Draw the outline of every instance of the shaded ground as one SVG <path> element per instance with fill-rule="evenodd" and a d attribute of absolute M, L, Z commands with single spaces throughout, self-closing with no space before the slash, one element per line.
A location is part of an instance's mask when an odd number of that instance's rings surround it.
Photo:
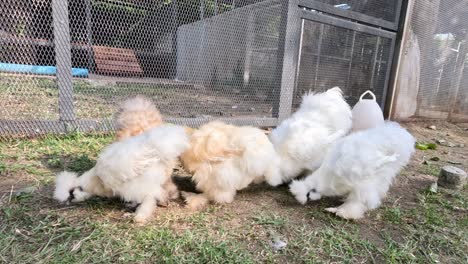
<path fill-rule="evenodd" d="M 209 90 L 180 82 L 130 83 L 109 82 L 74 79 L 73 86 L 75 113 L 77 118 L 88 119 L 98 119 L 112 117 L 121 101 L 129 97 L 142 94 L 152 99 L 165 117 L 200 117 L 205 116 L 220 117 L 243 116 L 272 117 L 272 103 L 262 91 L 247 93 L 233 87 L 221 86 L 216 90 Z M 3 105 L 0 109 L 0 119 L 21 120 L 50 119 L 55 120 L 59 118 L 58 97 L 58 91 L 56 83 L 53 78 L 5 74 L 0 74 L 0 101 Z M 195 116 L 190 113 L 197 113 L 201 116 Z"/>
<path fill-rule="evenodd" d="M 91 136 L 73 135 L 63 138 L 52 137 L 32 140 L 16 140 L 0 143 L 0 261 L 8 263 L 161 263 L 300 263 L 323 262 L 348 263 L 468 263 L 468 199 L 467 188 L 461 191 L 439 190 L 434 194 L 427 189 L 436 180 L 441 166 L 451 163 L 468 170 L 468 124 L 455 125 L 442 122 L 404 124 L 421 142 L 432 142 L 443 139 L 453 147 L 439 145 L 437 150 L 417 151 L 410 164 L 397 179 L 382 207 L 369 213 L 367 218 L 355 222 L 342 220 L 324 212 L 324 208 L 340 203 L 335 199 L 326 199 L 303 206 L 299 205 L 287 191 L 287 187 L 273 188 L 263 185 L 255 185 L 239 193 L 233 204 L 223 206 L 213 205 L 201 212 L 192 212 L 185 210 L 181 201 L 172 202 L 167 208 L 159 208 L 153 221 L 145 227 L 133 225 L 130 214 L 118 200 L 94 199 L 82 204 L 60 205 L 51 199 L 54 173 L 65 168 L 80 172 L 92 166 L 98 152 L 112 140 L 112 136 Z M 185 173 L 180 169 L 175 172 L 183 188 L 190 188 L 190 182 L 181 178 Z M 276 241 L 287 242 L 286 248 L 276 251 L 272 245 Z M 427 125 L 436 125 L 436 130 L 427 129 Z M 430 161 L 437 156 L 439 161 Z"/>

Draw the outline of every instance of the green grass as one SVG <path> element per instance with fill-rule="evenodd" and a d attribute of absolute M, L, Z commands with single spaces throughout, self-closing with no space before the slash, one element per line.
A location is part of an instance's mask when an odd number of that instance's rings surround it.
<path fill-rule="evenodd" d="M 82 217 L 72 222 L 62 216 L 60 212 L 50 210 L 41 214 L 35 214 L 31 208 L 33 201 L 32 196 L 27 199 L 17 199 L 7 207 L 3 208 L 2 219 L 6 224 L 0 228 L 0 258 L 9 263 L 32 263 L 38 260 L 48 263 L 131 263 L 147 261 L 155 263 L 218 263 L 226 261 L 230 263 L 246 263 L 253 262 L 250 254 L 244 249 L 230 241 L 217 240 L 206 233 L 195 230 L 188 230 L 177 234 L 167 226 L 158 226 L 134 227 L 126 221 L 118 223 Z"/>
<path fill-rule="evenodd" d="M 424 187 L 408 190 L 408 194 L 418 194 L 413 197 L 391 198 L 380 208 L 372 212 L 362 221 L 346 221 L 324 211 L 326 207 L 334 206 L 340 202 L 333 199 L 326 199 L 304 206 L 299 206 L 287 192 L 287 188 L 259 188 L 254 192 L 241 192 L 232 205 L 212 205 L 202 212 L 191 212 L 184 209 L 180 201 L 171 203 L 168 208 L 158 208 L 153 221 L 144 227 L 135 225 L 129 212 L 118 199 L 93 198 L 82 204 L 60 205 L 51 198 L 55 172 L 65 169 L 81 172 L 93 166 L 99 152 L 114 139 L 111 135 L 85 136 L 78 133 L 63 137 L 49 136 L 41 139 L 0 141 L 0 176 L 2 180 L 13 181 L 19 185 L 15 189 L 30 186 L 36 187 L 17 194 L 9 193 L 10 185 L 0 186 L 4 192 L 0 194 L 0 262 L 13 263 L 259 263 L 466 263 L 468 243 L 468 190 L 451 191 L 440 188 L 435 194 Z M 278 239 L 287 243 L 285 248 L 277 251 L 271 244 Z M 406 171 L 407 178 L 415 172 Z"/>
<path fill-rule="evenodd" d="M 287 220 L 284 218 L 280 216 L 274 215 L 270 215 L 266 214 L 268 215 L 263 215 L 255 216 L 253 217 L 255 224 L 260 225 L 283 226 L 284 226 Z"/>
<path fill-rule="evenodd" d="M 402 213 L 400 208 L 398 207 L 393 207 L 391 208 L 384 208 L 384 212 L 383 216 L 385 220 L 389 221 L 391 223 L 396 224 L 400 224 L 402 221 Z"/>
<path fill-rule="evenodd" d="M 19 77 L 2 74 L 0 74 L 0 100 L 6 105 L 0 111 L 0 119 L 24 120 L 37 119 L 50 119 L 54 120 L 58 119 L 58 91 L 56 81 L 51 78 L 29 77 L 23 76 Z M 116 105 L 121 100 L 129 96 L 140 94 L 144 94 L 149 97 L 157 99 L 159 97 L 171 95 L 175 96 L 173 89 L 165 89 L 164 85 L 140 85 L 136 84 L 124 85 L 100 85 L 82 80 L 75 80 L 73 85 L 76 116 L 79 118 L 110 118 L 116 111 Z"/>
<path fill-rule="evenodd" d="M 41 139 L 21 140 L 17 140 L 13 139 L 9 141 L 0 142 L 0 151 L 2 154 L 0 157 L 0 174 L 9 175 L 26 175 L 28 179 L 33 178 L 36 184 L 52 182 L 55 171 L 66 169 L 78 172 L 82 172 L 92 167 L 99 151 L 113 140 L 113 136 L 86 136 L 76 133 L 64 137 L 50 136 Z"/>
<path fill-rule="evenodd" d="M 178 82 L 144 83 L 132 82 L 105 82 L 94 79 L 73 79 L 73 90 L 74 112 L 78 119 L 89 119 L 110 120 L 117 111 L 117 106 L 126 98 L 138 95 L 143 95 L 153 100 L 164 116 L 169 117 L 192 117 L 200 115 L 221 116 L 266 116 L 271 115 L 271 101 L 264 98 L 265 93 L 261 92 L 246 98 L 244 93 L 237 92 L 230 86 L 220 86 L 221 91 L 205 90 L 199 89 L 190 84 L 186 84 Z M 0 100 L 3 104 L 0 110 L 0 119 L 11 120 L 59 120 L 58 93 L 56 79 L 49 77 L 43 77 L 19 75 L 15 75 L 0 73 Z M 206 105 L 202 110 L 200 104 Z M 180 107 L 182 102 L 184 108 Z"/>
<path fill-rule="evenodd" d="M 422 174 L 430 175 L 438 177 L 440 173 L 441 166 L 436 164 L 430 163 L 428 164 L 423 164 L 419 165 L 418 172 Z"/>

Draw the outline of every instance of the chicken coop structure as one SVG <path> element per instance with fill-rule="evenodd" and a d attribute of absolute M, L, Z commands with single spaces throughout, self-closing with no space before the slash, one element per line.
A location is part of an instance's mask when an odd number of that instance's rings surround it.
<path fill-rule="evenodd" d="M 394 86 L 391 116 L 398 120 L 416 118 L 432 118 L 448 120 L 454 122 L 468 122 L 468 2 L 461 0 L 411 0 L 406 9 L 406 19 L 402 21 L 401 42 Z"/>
<path fill-rule="evenodd" d="M 114 0 L 2 0 L 0 6 L 0 134 L 4 137 L 15 136 L 31 136 L 52 133 L 60 134 L 76 131 L 113 131 L 113 115 L 122 99 L 141 94 L 151 98 L 169 122 L 196 126 L 217 118 L 238 125 L 274 126 L 298 107 L 302 95 L 309 91 L 319 92 L 335 86 L 341 87 L 348 102 L 353 105 L 364 91 L 373 90 L 380 104 L 391 115 L 402 119 L 433 114 L 435 102 L 445 108 L 436 110 L 449 113 L 438 117 L 447 118 L 465 114 L 467 110 L 466 37 L 468 22 L 466 0 L 432 1 L 430 5 L 421 0 L 414 1 L 390 0 Z M 439 18 L 430 27 L 426 22 L 430 16 Z M 416 60 L 412 54 L 415 43 L 419 43 Z M 459 13 L 451 15 L 445 13 L 448 7 Z M 415 110 L 407 109 L 409 104 L 417 106 Z M 454 25 L 449 19 L 454 17 L 458 19 Z M 427 57 L 437 53 L 438 59 Z M 436 82 L 434 72 L 441 76 Z"/>

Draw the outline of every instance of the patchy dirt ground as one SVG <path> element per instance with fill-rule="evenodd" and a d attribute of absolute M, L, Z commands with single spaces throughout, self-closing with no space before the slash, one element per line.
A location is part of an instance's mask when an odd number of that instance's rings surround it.
<path fill-rule="evenodd" d="M 415 122 L 404 124 L 421 143 L 440 142 L 435 150 L 417 151 L 408 167 L 401 172 L 382 207 L 369 213 L 365 219 L 357 221 L 345 221 L 325 212 L 324 208 L 341 203 L 338 199 L 326 199 L 300 206 L 288 192 L 286 186 L 275 188 L 264 185 L 255 185 L 239 193 L 234 203 L 227 205 L 213 205 L 201 212 L 187 211 L 180 200 L 158 209 L 154 221 L 143 227 L 133 225 L 129 212 L 120 201 L 95 198 L 83 204 L 60 205 L 51 198 L 55 172 L 66 168 L 81 172 L 92 166 L 99 151 L 113 140 L 111 136 L 94 136 L 72 135 L 62 138 L 50 138 L 4 142 L 0 144 L 0 261 L 15 263 L 45 262 L 50 263 L 155 263 L 312 263 L 316 262 L 357 263 L 468 263 L 468 199 L 467 188 L 457 191 L 440 188 L 434 193 L 427 189 L 436 180 L 441 166 L 452 165 L 468 170 L 468 124 L 451 124 L 443 122 Z M 181 189 L 190 190 L 193 186 L 180 168 L 174 173 Z M 435 131 L 426 127 L 436 125 Z"/>
<path fill-rule="evenodd" d="M 109 83 L 75 79 L 73 85 L 75 112 L 77 118 L 86 119 L 100 119 L 111 118 L 120 102 L 128 97 L 143 94 L 154 101 L 165 117 L 179 117 L 183 118 L 204 117 L 236 117 L 240 116 L 257 117 L 272 117 L 272 99 L 267 96 L 265 91 L 256 91 L 252 93 L 248 93 L 237 88 L 229 86 L 221 86 L 216 90 L 190 85 L 175 81 L 169 82 L 141 83 L 115 82 Z M 55 120 L 59 118 L 58 91 L 56 83 L 53 78 L 5 74 L 0 74 L 0 100 L 2 104 L 0 111 L 0 119 L 23 120 L 51 119 Z M 192 113 L 199 113 L 196 117 Z"/>

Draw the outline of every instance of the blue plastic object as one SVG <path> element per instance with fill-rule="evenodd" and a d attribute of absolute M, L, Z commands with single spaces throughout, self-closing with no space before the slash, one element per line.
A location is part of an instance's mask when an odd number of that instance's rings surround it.
<path fill-rule="evenodd" d="M 56 75 L 57 68 L 53 66 L 46 66 L 30 65 L 20 64 L 4 63 L 0 63 L 0 71 L 5 72 L 23 73 L 27 73 L 41 75 Z M 88 77 L 89 73 L 88 69 L 82 68 L 72 68 L 72 77 Z"/>

